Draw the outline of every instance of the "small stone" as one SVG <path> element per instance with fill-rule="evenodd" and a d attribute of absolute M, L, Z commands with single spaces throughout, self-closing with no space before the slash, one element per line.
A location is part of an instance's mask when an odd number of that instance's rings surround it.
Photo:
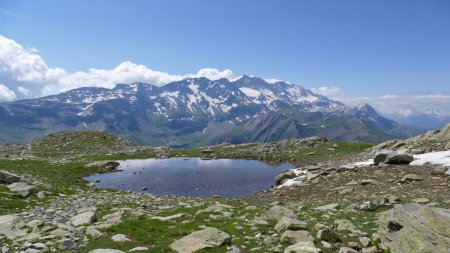
<path fill-rule="evenodd" d="M 146 251 L 150 249 L 146 247 L 136 247 L 128 251 L 130 252 L 141 251 Z"/>
<path fill-rule="evenodd" d="M 284 252 L 285 253 L 318 253 L 321 251 L 316 247 L 315 247 L 314 243 L 310 242 L 300 242 L 286 248 Z"/>
<path fill-rule="evenodd" d="M 365 247 L 369 246 L 371 242 L 371 239 L 367 237 L 362 237 L 360 238 L 359 239 L 359 240 L 362 246 Z"/>
<path fill-rule="evenodd" d="M 420 181 L 424 180 L 424 177 L 416 174 L 408 174 L 404 176 L 400 181 L 402 183 L 410 182 L 415 181 Z"/>
<path fill-rule="evenodd" d="M 123 234 L 117 234 L 113 236 L 112 235 L 111 239 L 116 242 L 123 242 L 132 241 L 128 238 L 127 237 L 127 236 Z"/>
<path fill-rule="evenodd" d="M 377 251 L 378 251 L 376 246 L 372 246 L 374 247 L 367 248 L 363 248 L 361 252 L 362 253 L 377 253 Z"/>
<path fill-rule="evenodd" d="M 64 239 L 57 241 L 58 243 L 58 249 L 63 251 L 74 248 L 75 244 L 74 243 L 71 239 Z"/>
<path fill-rule="evenodd" d="M 37 194 L 37 196 L 40 200 L 41 199 L 45 198 L 45 193 L 43 191 L 39 191 Z"/>
<path fill-rule="evenodd" d="M 102 233 L 95 228 L 93 227 L 88 227 L 86 231 L 86 235 L 92 236 L 92 237 L 96 239 L 104 235 L 102 234 L 104 233 Z"/>

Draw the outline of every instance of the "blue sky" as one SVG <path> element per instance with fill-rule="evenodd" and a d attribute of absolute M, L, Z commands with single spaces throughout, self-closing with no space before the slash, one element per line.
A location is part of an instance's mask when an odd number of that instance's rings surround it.
<path fill-rule="evenodd" d="M 228 76 L 223 71 L 229 68 L 235 77 L 244 74 L 285 80 L 309 88 L 323 87 L 322 92 L 326 95 L 349 98 L 380 97 L 390 94 L 450 93 L 450 0 L 402 0 L 282 1 L 252 0 L 206 1 L 197 0 L 191 1 L 144 1 L 68 0 L 62 1 L 0 0 L 0 35 L 15 52 L 22 50 L 26 57 L 16 54 L 16 59 L 40 57 L 39 63 L 29 64 L 10 75 L 0 73 L 0 83 L 14 93 L 16 98 L 55 92 L 100 80 L 94 85 L 103 86 L 102 82 L 106 77 L 111 82 L 122 79 L 116 76 L 112 78 L 100 75 L 118 75 L 117 71 L 107 72 L 119 67 L 121 74 L 132 69 L 144 69 L 143 77 L 150 75 L 146 68 L 178 76 L 195 75 L 200 68 L 217 68 L 220 76 Z M 16 77 L 31 68 L 41 76 L 41 69 L 46 69 L 45 77 L 35 78 L 34 72 L 22 79 Z M 63 83 L 57 89 L 50 86 L 51 81 Z M 12 59 L 1 59 L 13 67 Z M 65 82 L 59 81 L 55 76 L 64 76 Z M 33 83 L 41 83 L 40 91 L 35 87 Z"/>

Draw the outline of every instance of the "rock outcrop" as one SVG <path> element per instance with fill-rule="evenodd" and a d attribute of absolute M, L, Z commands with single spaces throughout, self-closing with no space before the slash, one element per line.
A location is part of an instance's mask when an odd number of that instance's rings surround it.
<path fill-rule="evenodd" d="M 231 236 L 226 233 L 221 231 L 216 228 L 209 227 L 202 230 L 194 232 L 176 241 L 170 245 L 170 248 L 176 252 L 181 253 L 190 253 L 195 252 L 199 250 L 207 248 L 211 248 L 231 243 Z"/>
<path fill-rule="evenodd" d="M 418 253 L 439 252 L 446 253 L 450 247 L 450 210 L 438 208 L 434 208 L 417 204 L 408 204 L 404 205 L 395 205 L 394 208 L 381 214 L 379 219 L 380 225 L 379 234 L 383 245 L 388 248 L 394 253 L 401 253 L 414 252 Z"/>

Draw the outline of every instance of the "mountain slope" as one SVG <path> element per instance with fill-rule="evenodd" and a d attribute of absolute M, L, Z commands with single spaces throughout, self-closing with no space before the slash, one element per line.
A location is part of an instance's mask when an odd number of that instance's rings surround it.
<path fill-rule="evenodd" d="M 112 89 L 98 88 L 81 88 L 46 97 L 0 104 L 0 142 L 22 142 L 51 133 L 78 130 L 97 130 L 106 131 L 141 144 L 181 146 L 190 145 L 201 145 L 226 140 L 226 135 L 234 136 L 240 132 L 246 134 L 247 138 L 240 138 L 241 141 L 270 141 L 293 137 L 305 137 L 318 134 L 341 140 L 362 140 L 374 142 L 382 141 L 394 137 L 406 137 L 410 135 L 398 124 L 379 115 L 368 105 L 352 108 L 341 103 L 316 94 L 305 88 L 283 82 L 269 83 L 263 79 L 247 76 L 231 82 L 227 79 L 211 80 L 204 78 L 189 78 L 167 84 L 161 87 L 143 83 L 119 84 Z M 336 123 L 339 127 L 321 127 Z M 304 127 L 310 125 L 315 127 Z"/>

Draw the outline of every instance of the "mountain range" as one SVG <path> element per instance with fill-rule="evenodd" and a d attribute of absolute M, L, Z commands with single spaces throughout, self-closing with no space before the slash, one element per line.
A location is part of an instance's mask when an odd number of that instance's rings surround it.
<path fill-rule="evenodd" d="M 161 86 L 142 83 L 118 84 L 112 89 L 87 87 L 72 90 L 55 95 L 0 104 L 0 143 L 12 143 L 28 141 L 52 133 L 68 131 L 93 130 L 105 131 L 141 144 L 157 146 L 165 145 L 179 147 L 226 143 L 263 142 L 318 135 L 341 141 L 356 141 L 379 142 L 394 138 L 405 138 L 418 134 L 423 130 L 404 126 L 381 116 L 367 103 L 352 108 L 340 102 L 326 98 L 300 86 L 281 81 L 270 83 L 261 78 L 245 76 L 233 81 L 227 79 L 211 80 L 204 78 L 188 78 Z"/>

